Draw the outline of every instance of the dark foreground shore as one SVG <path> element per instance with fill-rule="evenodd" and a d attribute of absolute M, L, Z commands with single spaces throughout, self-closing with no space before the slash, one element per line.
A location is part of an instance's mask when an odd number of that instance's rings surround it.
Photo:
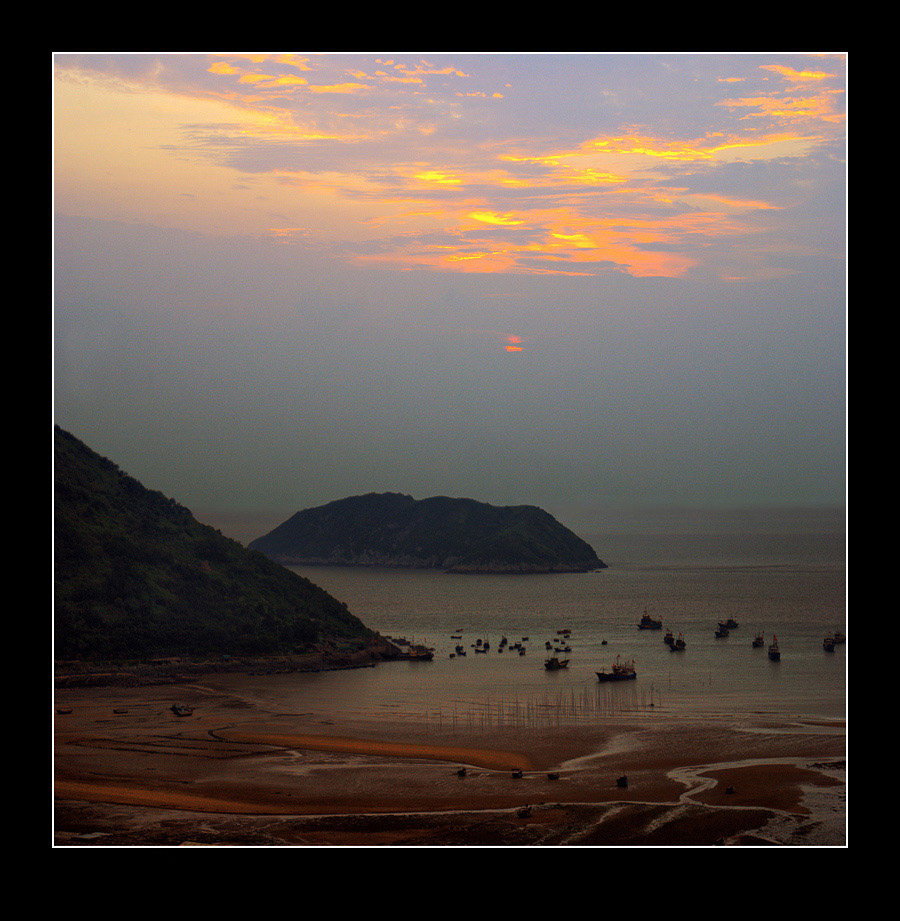
<path fill-rule="evenodd" d="M 291 678 L 214 674 L 173 686 L 57 688 L 54 719 L 54 842 L 56 846 L 295 845 L 318 846 L 492 846 L 845 845 L 845 734 L 843 721 L 746 722 L 712 721 L 693 723 L 663 712 L 611 718 L 598 725 L 563 725 L 537 730 L 421 725 L 402 719 L 345 721 L 312 706 L 286 713 L 282 697 L 267 694 L 267 684 Z M 176 701 L 194 707 L 191 716 L 177 716 L 169 707 Z"/>

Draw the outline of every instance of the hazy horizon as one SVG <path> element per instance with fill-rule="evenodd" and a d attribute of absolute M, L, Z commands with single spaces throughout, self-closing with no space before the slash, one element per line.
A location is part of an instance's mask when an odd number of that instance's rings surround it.
<path fill-rule="evenodd" d="M 142 482 L 202 515 L 280 514 L 367 492 L 463 496 L 494 504 L 532 504 L 547 508 L 844 508 L 846 487 L 846 54 L 216 54 L 55 54 L 54 58 L 54 418 L 57 423 Z"/>

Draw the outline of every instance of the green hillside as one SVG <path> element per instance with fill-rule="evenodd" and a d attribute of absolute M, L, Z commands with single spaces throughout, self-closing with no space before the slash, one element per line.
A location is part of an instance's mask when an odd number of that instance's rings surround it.
<path fill-rule="evenodd" d="M 494 506 L 465 498 L 434 497 L 420 500 L 398 493 L 370 494 L 343 499 L 300 512 L 249 545 L 283 564 L 375 565 L 442 569 L 450 572 L 515 573 L 544 572 L 582 572 L 606 567 L 592 547 L 545 511 L 535 506 Z"/>
<path fill-rule="evenodd" d="M 187 509 L 158 492 L 150 490 L 58 426 L 55 430 L 54 510 L 55 652 L 57 659 L 105 660 L 145 658 L 157 656 L 226 654 L 257 655 L 304 652 L 325 639 L 364 644 L 374 635 L 340 602 L 309 581 L 195 520 Z"/>

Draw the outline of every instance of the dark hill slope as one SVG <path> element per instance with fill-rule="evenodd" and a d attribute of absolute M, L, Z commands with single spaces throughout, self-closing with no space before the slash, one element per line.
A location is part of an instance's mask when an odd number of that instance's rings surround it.
<path fill-rule="evenodd" d="M 55 650 L 57 659 L 101 660 L 174 655 L 238 654 L 257 655 L 304 651 L 323 639 L 367 642 L 373 634 L 341 603 L 304 578 L 196 521 L 187 509 L 158 492 L 150 490 L 57 426 L 55 432 Z"/>
<path fill-rule="evenodd" d="M 464 498 L 435 497 L 421 500 L 397 493 L 369 493 L 301 511 L 265 535 L 251 542 L 250 546 L 283 564 L 371 565 L 442 569 L 453 572 L 580 572 L 604 568 L 604 564 L 589 545 L 546 512 L 534 506 L 494 506 Z"/>

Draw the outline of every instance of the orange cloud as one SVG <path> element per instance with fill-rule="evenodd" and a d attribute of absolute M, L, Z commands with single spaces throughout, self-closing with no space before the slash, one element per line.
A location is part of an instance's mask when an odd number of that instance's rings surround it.
<path fill-rule="evenodd" d="M 468 217 L 483 223 L 505 226 L 514 226 L 521 225 L 524 221 L 512 217 L 508 215 L 504 215 L 489 211 L 476 211 L 468 214 Z"/>
<path fill-rule="evenodd" d="M 834 78 L 836 74 L 819 71 L 800 71 L 781 65 L 761 65 L 761 69 L 777 73 L 792 81 L 799 82 L 819 81 Z"/>
<path fill-rule="evenodd" d="M 239 73 L 239 70 L 226 62 L 215 62 L 208 68 L 208 72 L 221 75 L 233 75 Z"/>
<path fill-rule="evenodd" d="M 349 83 L 344 83 L 329 85 L 309 85 L 309 91 L 313 93 L 322 93 L 351 94 L 371 89 L 368 85 L 360 83 Z"/>

